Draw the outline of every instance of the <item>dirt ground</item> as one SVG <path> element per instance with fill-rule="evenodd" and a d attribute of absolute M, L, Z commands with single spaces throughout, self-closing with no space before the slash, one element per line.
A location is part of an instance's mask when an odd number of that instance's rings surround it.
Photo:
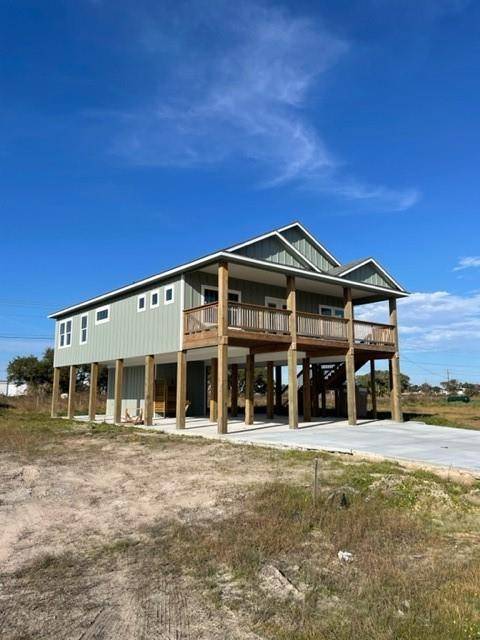
<path fill-rule="evenodd" d="M 187 640 L 322 639 L 421 640 L 432 637 L 460 640 L 480 638 L 480 613 L 472 598 L 480 586 L 478 566 L 480 488 L 475 484 L 464 487 L 426 475 L 417 476 L 390 464 L 353 463 L 325 455 L 319 457 L 319 503 L 311 503 L 314 454 L 277 451 L 112 427 L 54 421 L 42 416 L 0 413 L 0 636 L 6 640 L 35 639 L 86 640 L 142 639 Z M 457 626 L 451 607 L 453 593 L 458 593 L 454 611 L 471 626 L 467 635 Z M 423 619 L 432 595 L 436 594 L 437 617 Z M 336 556 L 341 549 L 354 551 L 354 564 L 345 564 Z M 441 538 L 432 529 L 440 523 L 446 534 Z"/>
<path fill-rule="evenodd" d="M 169 577 L 168 563 L 164 565 L 161 558 L 123 558 L 119 561 L 102 552 L 105 545 L 125 540 L 131 545 L 145 537 L 144 528 L 155 522 L 174 519 L 186 522 L 220 516 L 230 495 L 237 498 L 243 487 L 280 477 L 287 478 L 299 473 L 280 466 L 273 469 L 269 455 L 250 457 L 244 449 L 209 443 L 161 439 L 147 435 L 137 439 L 70 438 L 62 448 L 26 461 L 7 453 L 0 456 L 0 567 L 4 576 L 0 591 L 2 631 L 5 638 L 106 638 L 224 638 L 228 628 L 228 637 L 249 639 L 255 636 L 241 628 L 236 617 L 226 610 L 221 615 L 189 587 L 188 578 Z M 60 558 L 61 579 L 48 582 L 42 572 L 54 558 Z M 23 573 L 22 567 L 36 568 Z M 195 602 L 195 597 L 202 599 L 201 605 Z"/>

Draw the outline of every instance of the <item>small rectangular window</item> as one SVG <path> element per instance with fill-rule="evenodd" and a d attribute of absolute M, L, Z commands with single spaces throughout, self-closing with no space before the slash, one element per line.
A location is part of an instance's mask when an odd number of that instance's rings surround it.
<path fill-rule="evenodd" d="M 150 308 L 155 308 L 159 306 L 159 292 L 160 291 L 156 290 L 151 292 L 150 297 Z"/>
<path fill-rule="evenodd" d="M 88 335 L 88 314 L 83 314 L 80 318 L 80 344 L 85 344 L 87 343 Z"/>
<path fill-rule="evenodd" d="M 344 318 L 344 311 L 342 308 L 330 306 L 321 306 L 320 309 L 320 314 L 326 316 L 332 316 L 340 318 Z"/>
<path fill-rule="evenodd" d="M 108 322 L 110 318 L 110 307 L 111 306 L 107 305 L 96 310 L 95 319 L 95 323 L 96 325 Z"/>
<path fill-rule="evenodd" d="M 164 304 L 170 304 L 174 302 L 174 290 L 173 286 L 170 286 L 165 288 L 164 293 Z"/>
<path fill-rule="evenodd" d="M 60 322 L 59 331 L 59 342 L 58 344 L 59 348 L 62 348 L 71 346 L 72 326 L 72 320 L 71 319 Z"/>
<path fill-rule="evenodd" d="M 142 294 L 143 295 L 138 296 L 137 301 L 137 310 L 138 312 L 142 312 L 145 311 L 146 307 L 146 296 Z"/>

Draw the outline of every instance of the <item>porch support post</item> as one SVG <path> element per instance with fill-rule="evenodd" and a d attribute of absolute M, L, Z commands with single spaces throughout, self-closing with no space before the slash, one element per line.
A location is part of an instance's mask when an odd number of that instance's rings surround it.
<path fill-rule="evenodd" d="M 398 330 L 397 307 L 396 299 L 392 298 L 389 301 L 390 323 L 393 327 L 395 352 L 391 360 L 392 372 L 392 383 L 391 406 L 392 417 L 394 421 L 402 422 L 403 418 L 401 406 L 401 382 L 399 358 L 399 345 Z"/>
<path fill-rule="evenodd" d="M 310 370 L 310 359 L 307 357 L 303 359 L 303 416 L 305 422 L 311 422 L 311 393 Z"/>
<path fill-rule="evenodd" d="M 89 402 L 88 417 L 89 421 L 95 421 L 96 413 L 97 395 L 98 373 L 99 364 L 95 362 L 91 364 L 90 368 L 89 393 Z"/>
<path fill-rule="evenodd" d="M 291 342 L 288 351 L 288 400 L 289 428 L 298 428 L 298 401 L 297 378 L 297 338 L 296 315 L 296 293 L 295 278 L 292 276 L 287 276 L 287 308 L 290 312 L 289 319 L 289 327 L 291 338 Z"/>
<path fill-rule="evenodd" d="M 209 415 L 210 422 L 216 422 L 218 413 L 217 408 L 217 394 L 218 372 L 218 358 L 211 358 L 210 375 L 210 417 Z"/>
<path fill-rule="evenodd" d="M 144 374 L 144 410 L 143 414 L 144 424 L 148 426 L 152 426 L 154 417 L 154 398 L 155 376 L 155 370 L 154 355 L 145 355 Z"/>
<path fill-rule="evenodd" d="M 371 393 L 372 413 L 372 417 L 377 420 L 377 399 L 376 395 L 375 364 L 375 360 L 372 358 L 370 361 L 370 389 Z"/>
<path fill-rule="evenodd" d="M 312 364 L 312 399 L 311 403 L 312 409 L 312 416 L 318 417 L 320 412 L 319 409 L 319 394 L 320 390 L 319 379 L 319 371 L 320 365 L 316 364 Z"/>
<path fill-rule="evenodd" d="M 231 367 L 231 416 L 235 418 L 238 414 L 238 364 L 232 364 Z"/>
<path fill-rule="evenodd" d="M 176 398 L 176 429 L 185 429 L 186 421 L 186 375 L 187 371 L 186 360 L 186 350 L 177 351 L 177 375 Z"/>
<path fill-rule="evenodd" d="M 273 373 L 274 367 L 273 362 L 269 361 L 267 364 L 267 418 L 273 419 L 274 415 L 274 384 Z"/>
<path fill-rule="evenodd" d="M 356 410 L 356 395 L 355 372 L 354 343 L 354 320 L 352 296 L 351 287 L 344 287 L 344 315 L 347 320 L 347 335 L 349 347 L 345 358 L 347 386 L 347 400 L 348 422 L 351 425 L 355 425 L 357 421 Z"/>
<path fill-rule="evenodd" d="M 217 385 L 218 391 L 218 412 L 217 431 L 220 435 L 227 433 L 228 421 L 228 263 L 220 262 L 218 268 L 218 381 Z"/>
<path fill-rule="evenodd" d="M 275 407 L 277 414 L 280 414 L 282 409 L 282 366 L 276 366 L 275 369 Z"/>
<path fill-rule="evenodd" d="M 326 417 L 326 392 L 324 374 L 323 369 L 320 364 L 319 367 L 319 375 L 321 390 L 321 413 L 322 417 Z"/>
<path fill-rule="evenodd" d="M 123 378 L 124 363 L 123 359 L 117 359 L 115 365 L 115 373 L 114 396 L 114 415 L 113 420 L 115 424 L 120 424 L 121 422 L 122 396 Z"/>
<path fill-rule="evenodd" d="M 253 353 L 249 353 L 246 357 L 245 386 L 245 425 L 251 425 L 254 421 L 254 377 L 255 357 Z"/>
<path fill-rule="evenodd" d="M 74 419 L 75 407 L 76 379 L 77 379 L 77 366 L 71 365 L 69 369 L 69 389 L 68 396 L 67 417 L 70 419 Z"/>
<path fill-rule="evenodd" d="M 51 417 L 53 418 L 58 416 L 59 401 L 60 391 L 60 371 L 61 371 L 59 367 L 55 367 L 53 373 L 52 396 L 51 413 Z"/>

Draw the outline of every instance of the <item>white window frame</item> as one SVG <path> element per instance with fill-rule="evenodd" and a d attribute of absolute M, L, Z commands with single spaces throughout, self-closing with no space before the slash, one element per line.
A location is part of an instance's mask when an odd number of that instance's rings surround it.
<path fill-rule="evenodd" d="M 201 284 L 201 305 L 205 304 L 205 290 L 213 290 L 218 292 L 218 286 L 211 285 L 207 285 L 203 284 L 202 286 Z M 241 291 L 232 289 L 228 289 L 228 294 L 233 293 L 238 295 L 238 302 L 240 303 L 242 302 L 242 298 Z"/>
<path fill-rule="evenodd" d="M 104 306 L 96 308 L 95 311 L 95 325 L 98 325 L 106 323 L 110 321 L 111 314 L 110 313 L 110 306 L 112 305 L 104 305 Z M 97 317 L 99 312 L 103 311 L 108 309 L 108 313 L 107 318 L 101 319 L 99 321 Z"/>
<path fill-rule="evenodd" d="M 89 329 L 88 325 L 89 321 L 89 316 L 88 311 L 87 313 L 81 314 L 80 317 L 80 325 L 79 329 L 80 333 L 79 338 L 79 344 L 82 345 L 86 344 L 88 341 L 88 333 Z M 82 322 L 83 318 L 87 318 L 87 323 L 85 328 L 83 330 L 82 327 Z M 85 340 L 82 340 L 82 333 L 85 329 L 86 335 Z"/>
<path fill-rule="evenodd" d="M 146 294 L 139 294 L 137 297 L 137 312 L 140 313 L 146 311 L 147 305 L 147 298 Z M 144 303 L 142 308 L 141 306 L 140 308 L 140 302 L 142 299 Z"/>
<path fill-rule="evenodd" d="M 160 304 L 160 289 L 155 289 L 150 292 L 150 309 L 158 308 Z M 153 297 L 156 293 L 157 297 L 157 301 L 156 303 L 152 303 Z"/>
<path fill-rule="evenodd" d="M 281 305 L 277 308 L 284 310 L 283 309 L 285 305 L 285 310 L 287 307 L 287 303 L 286 299 L 283 299 L 269 296 L 265 296 L 265 305 L 267 308 L 269 304 Z"/>
<path fill-rule="evenodd" d="M 163 299 L 164 305 L 166 305 L 173 304 L 175 300 L 175 288 L 173 284 L 171 285 L 166 285 L 164 288 L 164 292 Z M 172 298 L 169 300 L 167 300 L 167 291 L 168 291 L 171 290 L 172 292 Z"/>
<path fill-rule="evenodd" d="M 58 348 L 61 349 L 67 348 L 71 347 L 72 343 L 73 329 L 73 318 L 71 317 L 60 321 L 59 323 L 58 334 Z M 65 323 L 65 339 L 67 335 L 66 326 L 69 321 L 70 323 L 70 340 L 69 344 L 67 344 L 61 345 L 61 325 Z"/>
<path fill-rule="evenodd" d="M 324 315 L 321 310 L 326 308 L 331 310 L 332 312 L 331 316 L 326 316 L 328 317 L 332 317 L 337 318 L 344 317 L 344 308 L 340 307 L 338 307 L 326 304 L 319 304 L 319 315 Z M 342 312 L 342 316 L 337 315 L 336 316 L 335 311 L 340 311 Z"/>

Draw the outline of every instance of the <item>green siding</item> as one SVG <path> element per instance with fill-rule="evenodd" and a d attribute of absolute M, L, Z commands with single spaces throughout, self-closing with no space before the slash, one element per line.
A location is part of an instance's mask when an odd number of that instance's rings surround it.
<path fill-rule="evenodd" d="M 318 249 L 304 233 L 299 227 L 292 227 L 281 232 L 281 234 L 289 242 L 312 263 L 323 271 L 327 271 L 337 265 Z"/>
<path fill-rule="evenodd" d="M 345 275 L 345 278 L 356 281 L 392 289 L 397 289 L 393 285 L 393 283 L 385 278 L 373 264 L 366 264 Z"/>
<path fill-rule="evenodd" d="M 95 309 L 104 306 L 103 302 L 64 317 L 73 319 L 71 347 L 55 349 L 55 366 L 62 366 L 95 362 L 107 362 L 115 359 L 173 352 L 179 350 L 180 340 L 180 329 L 181 285 L 180 278 L 163 283 L 159 286 L 150 286 L 117 298 L 110 302 L 110 321 L 95 326 Z M 88 339 L 86 344 L 80 345 L 80 316 L 88 312 Z M 169 285 L 174 285 L 174 303 L 164 305 L 164 288 Z M 147 293 L 146 310 L 142 312 L 137 312 L 137 297 L 143 293 Z M 159 288 L 159 307 L 150 309 L 150 292 Z M 58 345 L 59 320 L 56 320 L 55 344 Z"/>
<path fill-rule="evenodd" d="M 286 299 L 286 288 L 279 287 L 230 278 L 229 281 L 229 288 L 241 292 L 241 301 L 245 303 L 261 305 L 265 305 L 265 296 Z M 189 273 L 185 275 L 185 308 L 189 308 L 201 305 L 202 301 L 201 293 L 202 285 L 213 286 L 217 286 L 218 282 L 215 275 L 199 271 Z M 319 313 L 319 304 L 342 307 L 343 305 L 343 299 L 325 295 L 297 290 L 297 306 L 298 310 L 312 313 Z"/>
<path fill-rule="evenodd" d="M 247 257 L 304 269 L 311 269 L 289 250 L 286 247 L 277 237 L 269 237 L 241 248 L 233 252 Z"/>
<path fill-rule="evenodd" d="M 144 366 L 125 366 L 122 387 L 122 416 L 127 408 L 131 415 L 136 415 L 139 409 L 144 407 Z M 187 362 L 187 398 L 191 403 L 188 412 L 188 416 L 200 416 L 205 415 L 205 367 L 203 361 Z M 168 385 L 176 385 L 176 364 L 169 363 L 165 364 L 157 364 L 155 374 L 157 380 L 164 379 Z M 107 406 L 106 411 L 108 416 L 113 415 L 115 368 L 108 368 Z"/>

